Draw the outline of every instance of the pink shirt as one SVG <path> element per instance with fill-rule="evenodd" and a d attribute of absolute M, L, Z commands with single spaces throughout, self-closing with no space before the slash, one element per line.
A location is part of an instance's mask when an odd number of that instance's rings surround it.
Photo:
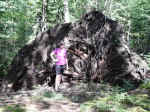
<path fill-rule="evenodd" d="M 67 56 L 67 50 L 65 49 L 57 48 L 53 51 L 56 56 L 56 57 L 58 60 L 56 63 L 56 65 L 64 65 L 68 62 L 66 62 Z"/>

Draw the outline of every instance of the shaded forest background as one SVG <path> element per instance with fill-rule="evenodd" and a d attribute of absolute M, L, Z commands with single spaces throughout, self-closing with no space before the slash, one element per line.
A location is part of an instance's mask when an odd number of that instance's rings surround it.
<path fill-rule="evenodd" d="M 117 21 L 123 25 L 127 36 L 127 40 L 132 50 L 138 53 L 144 57 L 149 63 L 150 53 L 150 32 L 149 34 L 150 28 L 150 0 L 128 0 L 124 1 L 120 0 L 78 0 L 69 0 L 67 6 L 68 11 L 66 11 L 65 0 L 33 0 L 35 1 L 28 0 L 24 1 L 20 0 L 0 0 L 0 81 L 6 75 L 12 60 L 20 48 L 21 48 L 26 44 L 31 42 L 39 33 L 44 31 L 51 27 L 61 23 L 68 22 L 73 22 L 79 20 L 84 14 L 93 9 L 102 11 L 107 17 L 113 20 Z M 65 13 L 68 12 L 68 14 Z"/>
<path fill-rule="evenodd" d="M 2 81 L 7 75 L 10 69 L 10 65 L 15 57 L 23 46 L 31 44 L 36 37 L 40 34 L 48 29 L 54 28 L 58 24 L 69 22 L 73 23 L 79 21 L 88 12 L 92 10 L 98 10 L 110 19 L 116 21 L 121 24 L 124 29 L 125 34 L 125 38 L 132 51 L 136 52 L 145 59 L 150 67 L 150 0 L 0 0 L 0 88 L 2 85 Z M 80 108 L 82 112 L 88 111 L 89 112 L 97 111 L 114 112 L 150 112 L 150 79 L 145 79 L 143 83 L 137 88 L 133 90 L 135 86 L 127 82 L 124 88 L 103 83 L 97 84 L 93 83 L 89 84 L 81 83 L 74 86 L 72 88 L 66 89 L 59 94 L 54 92 L 50 92 L 49 88 L 44 87 L 38 87 L 33 90 L 29 91 L 22 91 L 14 93 L 8 92 L 0 93 L 0 111 L 26 112 L 31 111 L 35 106 L 36 112 L 49 109 L 48 112 L 51 109 L 61 110 L 70 108 L 72 111 L 76 111 L 73 107 L 76 109 Z M 64 101 L 65 109 L 63 105 L 57 101 Z M 71 105 L 69 108 L 65 106 L 69 104 Z M 46 101 L 44 98 L 51 99 Z M 59 108 L 61 104 L 63 108 Z M 74 105 L 75 103 L 79 103 L 75 106 Z M 93 110 L 89 111 L 90 107 Z M 59 104 L 58 108 L 56 104 Z M 66 91 L 68 92 L 66 95 Z"/>

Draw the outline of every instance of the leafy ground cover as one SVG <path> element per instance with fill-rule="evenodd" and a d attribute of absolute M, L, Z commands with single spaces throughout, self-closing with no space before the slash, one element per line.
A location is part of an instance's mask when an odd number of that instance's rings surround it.
<path fill-rule="evenodd" d="M 0 96 L 0 112 L 150 112 L 150 85 L 148 88 L 148 82 L 144 82 L 139 88 L 132 90 L 128 90 L 118 87 L 114 87 L 108 84 L 97 84 L 91 83 L 89 84 L 81 83 L 77 85 L 73 85 L 72 87 L 67 89 L 63 87 L 62 91 L 58 93 L 54 92 L 52 88 L 47 89 L 43 87 L 38 87 L 31 91 L 21 91 L 17 93 L 10 93 L 6 95 L 6 93 L 4 96 Z"/>
<path fill-rule="evenodd" d="M 142 89 L 142 88 L 131 91 L 128 92 L 121 89 L 122 88 L 115 88 L 117 87 L 113 88 L 108 91 L 103 91 L 105 95 L 103 96 L 105 97 L 99 97 L 93 100 L 86 102 L 81 105 L 81 111 L 84 112 L 86 111 L 84 110 L 89 110 L 89 108 L 93 108 L 96 112 L 150 112 L 150 90 L 146 89 Z"/>

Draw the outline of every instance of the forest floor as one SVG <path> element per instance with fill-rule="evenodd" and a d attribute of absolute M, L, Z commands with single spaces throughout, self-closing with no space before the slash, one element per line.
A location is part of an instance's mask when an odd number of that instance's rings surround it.
<path fill-rule="evenodd" d="M 28 91 L 24 91 L 22 90 L 17 92 L 1 93 L 0 96 L 0 112 L 150 112 L 150 89 L 143 89 L 139 88 L 129 91 L 127 91 L 122 88 L 118 87 L 114 87 L 108 84 L 99 84 L 89 83 L 91 84 L 84 83 L 80 83 L 77 85 L 73 85 L 69 88 L 65 88 L 65 86 L 61 85 L 61 92 L 58 93 L 54 92 L 52 87 L 48 88 L 40 86 L 37 87 L 33 90 Z"/>

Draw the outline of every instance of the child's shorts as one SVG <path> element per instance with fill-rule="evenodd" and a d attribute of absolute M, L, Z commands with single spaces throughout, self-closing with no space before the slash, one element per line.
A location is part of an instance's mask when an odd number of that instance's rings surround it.
<path fill-rule="evenodd" d="M 66 66 L 64 65 L 56 65 L 55 71 L 56 69 L 56 75 L 63 75 L 63 73 L 65 69 Z"/>

